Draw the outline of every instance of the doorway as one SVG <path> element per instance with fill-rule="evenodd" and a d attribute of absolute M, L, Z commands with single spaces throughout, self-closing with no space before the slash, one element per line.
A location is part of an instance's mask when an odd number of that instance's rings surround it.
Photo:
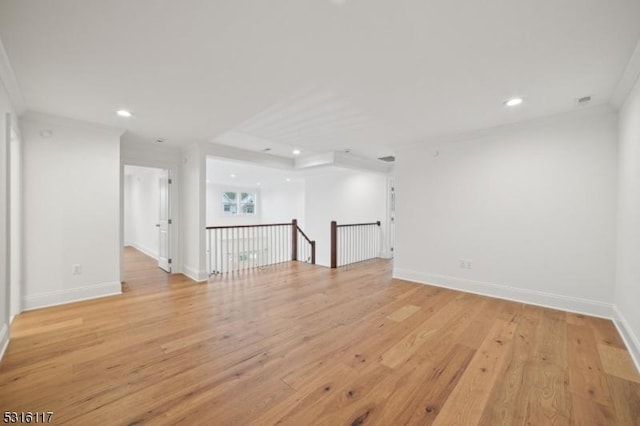
<path fill-rule="evenodd" d="M 124 246 L 130 248 L 125 251 L 125 256 L 135 250 L 155 260 L 159 268 L 171 274 L 173 264 L 171 253 L 172 244 L 171 193 L 172 177 L 169 169 L 124 165 L 123 198 Z"/>

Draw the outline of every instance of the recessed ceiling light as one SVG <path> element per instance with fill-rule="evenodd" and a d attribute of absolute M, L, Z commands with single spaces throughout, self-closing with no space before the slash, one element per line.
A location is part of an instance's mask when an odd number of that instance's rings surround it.
<path fill-rule="evenodd" d="M 521 98 L 511 98 L 505 102 L 505 105 L 510 107 L 517 106 L 523 103 L 523 99 Z"/>
<path fill-rule="evenodd" d="M 259 182 L 257 182 L 257 186 L 260 186 L 262 184 Z"/>
<path fill-rule="evenodd" d="M 286 182 L 290 182 L 292 180 L 290 178 L 286 178 Z"/>
<path fill-rule="evenodd" d="M 234 174 L 230 174 L 231 179 L 232 178 L 235 178 L 237 176 Z"/>
<path fill-rule="evenodd" d="M 127 117 L 127 118 L 132 116 L 133 115 L 130 111 L 122 109 L 117 111 L 116 110 L 117 115 L 123 117 Z"/>
<path fill-rule="evenodd" d="M 166 140 L 162 138 L 159 138 L 155 140 L 157 141 L 156 142 L 158 143 L 162 143 Z"/>
<path fill-rule="evenodd" d="M 300 155 L 301 153 L 302 152 L 298 149 L 295 149 L 292 151 L 293 155 Z"/>

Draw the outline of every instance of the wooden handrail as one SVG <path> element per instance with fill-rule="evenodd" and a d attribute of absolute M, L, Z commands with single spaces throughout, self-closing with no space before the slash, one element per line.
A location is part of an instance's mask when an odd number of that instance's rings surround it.
<path fill-rule="evenodd" d="M 307 242 L 312 243 L 312 241 L 304 232 L 300 227 L 297 228 L 298 230 L 307 241 Z"/>
<path fill-rule="evenodd" d="M 363 226 L 374 225 L 381 226 L 381 222 L 379 221 L 376 222 L 366 223 L 349 224 L 345 224 L 335 225 L 338 227 L 346 227 L 359 226 Z"/>
<path fill-rule="evenodd" d="M 227 258 L 222 259 L 222 251 L 219 252 L 212 249 L 211 239 L 213 235 L 213 239 L 214 245 L 218 251 L 218 235 L 220 238 L 220 247 L 222 248 L 223 235 L 227 237 L 224 241 L 227 242 L 225 247 L 228 251 L 230 242 L 232 252 L 237 248 L 246 249 L 247 245 L 250 250 L 260 249 L 264 251 L 264 246 L 261 241 L 257 243 L 250 238 L 263 238 L 265 233 L 267 238 L 273 239 L 273 234 L 282 245 L 287 239 L 282 237 L 291 230 L 290 243 L 290 247 L 280 246 L 286 248 L 279 251 L 269 259 L 272 262 L 267 264 L 272 264 L 274 258 L 283 261 L 282 255 L 285 254 L 285 259 L 298 260 L 298 251 L 300 248 L 298 242 L 298 231 L 302 234 L 310 249 L 310 253 L 304 244 L 300 251 L 305 255 L 304 263 L 310 260 L 313 265 L 316 260 L 315 250 L 316 244 L 300 228 L 296 219 L 292 219 L 292 221 L 287 223 L 277 223 L 246 225 L 206 226 L 209 247 L 209 261 L 215 263 L 216 267 L 208 266 L 215 274 L 220 273 L 217 268 L 219 260 L 222 266 L 221 270 L 224 270 L 225 260 L 228 273 L 230 261 L 227 253 Z M 256 264 L 257 252 L 247 255 L 245 261 Z M 272 230 L 246 231 L 238 231 L 238 229 L 250 229 L 269 228 L 276 228 Z M 258 266 L 262 266 L 265 264 L 262 260 L 257 260 Z M 291 249 L 290 254 L 286 252 L 287 247 Z M 233 238 L 241 238 L 233 243 Z M 231 240 L 228 239 L 229 233 L 231 234 Z M 232 267 L 235 260 L 231 261 Z M 308 258 L 306 254 L 311 254 Z M 212 261 L 212 255 L 215 261 Z"/>
<path fill-rule="evenodd" d="M 210 226 L 206 227 L 207 230 L 212 229 L 220 229 L 241 228 L 246 228 L 263 227 L 284 226 L 290 226 L 293 224 L 291 223 L 275 223 L 273 224 L 269 224 L 247 225 L 242 225 L 220 226 Z"/>
<path fill-rule="evenodd" d="M 381 222 L 379 221 L 366 223 L 344 224 L 338 225 L 336 221 L 332 221 L 330 231 L 330 268 L 337 268 L 338 264 L 338 228 L 355 227 L 376 226 L 381 227 Z M 345 256 L 342 253 L 341 256 Z"/>

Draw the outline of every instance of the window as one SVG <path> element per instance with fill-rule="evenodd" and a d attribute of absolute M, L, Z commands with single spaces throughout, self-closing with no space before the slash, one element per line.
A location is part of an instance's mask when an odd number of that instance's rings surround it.
<path fill-rule="evenodd" d="M 245 215 L 254 215 L 256 212 L 256 194 L 247 192 L 222 192 L 222 212 L 226 215 L 236 215 L 240 214 Z"/>
<path fill-rule="evenodd" d="M 237 214 L 237 193 L 233 192 L 222 192 L 222 208 L 224 213 L 229 214 Z"/>
<path fill-rule="evenodd" d="M 255 194 L 242 192 L 240 195 L 240 200 L 241 212 L 244 214 L 255 214 Z"/>

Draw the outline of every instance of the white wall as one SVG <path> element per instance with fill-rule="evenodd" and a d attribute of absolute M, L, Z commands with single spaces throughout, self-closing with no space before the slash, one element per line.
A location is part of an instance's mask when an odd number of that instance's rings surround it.
<path fill-rule="evenodd" d="M 120 195 L 120 131 L 77 121 L 36 114 L 28 114 L 21 122 L 24 150 L 24 216 L 25 239 L 24 243 L 25 281 L 24 305 L 27 309 L 112 294 L 120 293 L 119 269 Z M 81 274 L 72 275 L 73 264 L 81 265 Z M 40 135 L 43 130 L 50 130 L 53 134 L 48 139 Z"/>
<path fill-rule="evenodd" d="M 304 230 L 310 238 L 316 240 L 316 263 L 325 266 L 330 266 L 330 222 L 335 219 L 339 224 L 381 221 L 385 225 L 387 212 L 386 202 L 387 186 L 387 175 L 382 174 L 333 168 L 327 168 L 326 173 L 306 177 L 305 198 L 305 219 Z M 386 236 L 386 230 L 383 225 L 382 232 Z"/>
<path fill-rule="evenodd" d="M 640 301 L 640 82 L 637 82 L 634 88 L 620 112 L 619 125 L 619 175 L 617 247 L 617 261 L 615 296 L 616 312 L 615 318 L 640 370 L 640 310 L 638 305 Z"/>
<path fill-rule="evenodd" d="M 306 233 L 305 224 L 305 185 L 304 181 L 293 181 L 276 184 L 264 185 L 261 189 L 261 203 L 262 223 L 282 223 L 289 222 L 293 219 L 298 219 L 298 224 Z"/>
<path fill-rule="evenodd" d="M 158 258 L 159 244 L 159 232 L 156 226 L 159 222 L 159 184 L 162 170 L 154 168 L 145 168 L 135 167 L 134 175 L 127 175 L 125 170 L 124 199 L 124 221 L 125 229 L 124 238 L 125 244 L 135 248 L 154 258 Z"/>
<path fill-rule="evenodd" d="M 305 206 L 305 185 L 303 180 L 251 187 L 222 184 L 212 182 L 207 184 L 207 226 L 226 226 L 269 223 L 281 223 L 290 222 L 293 218 L 297 219 L 300 226 L 304 226 Z M 229 215 L 223 213 L 222 208 L 221 195 L 223 191 L 242 192 L 256 193 L 256 215 Z"/>
<path fill-rule="evenodd" d="M 609 317 L 613 300 L 617 147 L 616 115 L 607 109 L 588 111 L 511 127 L 481 139 L 446 145 L 434 157 L 434 149 L 422 146 L 404 149 L 397 153 L 396 174 L 397 202 L 397 231 L 394 276 L 424 282 Z M 460 258 L 472 260 L 472 269 L 460 269 Z"/>
<path fill-rule="evenodd" d="M 203 146 L 199 143 L 194 143 L 183 151 L 183 164 L 181 192 L 181 204 L 180 208 L 182 221 L 182 232 L 181 245 L 183 273 L 198 281 L 203 281 L 207 279 L 205 243 L 206 239 L 205 229 L 206 217 L 206 189 L 205 185 L 206 159 Z"/>

